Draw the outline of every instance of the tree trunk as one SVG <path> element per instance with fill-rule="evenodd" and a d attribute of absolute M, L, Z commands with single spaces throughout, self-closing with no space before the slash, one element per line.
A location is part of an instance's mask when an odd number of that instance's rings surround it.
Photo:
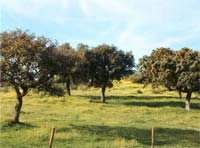
<path fill-rule="evenodd" d="M 19 123 L 19 119 L 21 110 L 22 104 L 23 103 L 22 96 L 18 96 L 17 94 L 17 102 L 15 106 L 14 117 L 13 115 L 12 123 Z"/>
<path fill-rule="evenodd" d="M 181 90 L 178 90 L 179 98 L 180 99 L 182 99 L 182 94 Z"/>
<path fill-rule="evenodd" d="M 70 80 L 69 78 L 66 82 L 66 85 L 67 93 L 70 97 L 71 95 L 70 82 Z"/>
<path fill-rule="evenodd" d="M 192 93 L 191 92 L 187 92 L 186 99 L 185 109 L 188 110 L 190 110 L 190 101 Z"/>
<path fill-rule="evenodd" d="M 105 103 L 106 99 L 105 97 L 105 93 L 106 87 L 104 85 L 104 88 L 103 86 L 101 90 L 102 94 L 101 99 L 102 103 Z"/>

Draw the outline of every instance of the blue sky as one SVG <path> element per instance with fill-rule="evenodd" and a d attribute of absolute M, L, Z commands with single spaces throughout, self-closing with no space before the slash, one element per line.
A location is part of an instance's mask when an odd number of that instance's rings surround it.
<path fill-rule="evenodd" d="M 0 25 L 1 31 L 12 30 L 16 28 L 27 29 L 39 35 L 43 35 L 53 40 L 57 40 L 60 44 L 68 41 L 74 48 L 79 43 L 84 43 L 90 46 L 95 46 L 103 43 L 116 45 L 120 49 L 127 51 L 132 51 L 137 61 L 137 59 L 145 54 L 149 54 L 152 49 L 159 47 L 169 47 L 173 49 L 179 49 L 183 47 L 189 47 L 195 50 L 200 50 L 200 0 L 1 0 L 0 7 L 1 5 L 1 12 L 0 17 L 1 21 Z"/>

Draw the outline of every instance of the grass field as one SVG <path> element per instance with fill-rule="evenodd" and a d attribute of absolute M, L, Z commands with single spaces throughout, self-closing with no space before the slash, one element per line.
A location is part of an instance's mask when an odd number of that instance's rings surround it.
<path fill-rule="evenodd" d="M 1 127 L 0 142 L 1 148 L 43 148 L 48 147 L 50 132 L 52 126 L 56 128 L 55 140 L 53 146 L 56 148 L 132 148 L 141 148 L 145 147 L 149 148 L 151 144 L 151 127 L 155 127 L 156 137 L 156 148 L 160 147 L 163 148 L 200 148 L 200 96 L 194 93 L 191 102 L 191 111 L 186 111 L 184 108 L 185 99 L 179 99 L 177 92 L 169 92 L 162 89 L 158 90 L 153 90 L 149 87 L 143 89 L 142 85 L 133 84 L 128 81 L 122 81 L 120 82 L 115 82 L 114 87 L 106 92 L 107 96 L 107 103 L 105 104 L 99 103 L 100 89 L 80 89 L 72 90 L 72 97 L 52 97 L 42 94 L 29 93 L 29 95 L 24 98 L 24 103 L 22 108 L 21 119 L 22 124 L 10 127 L 6 124 L 12 116 L 16 99 L 14 91 L 2 92 L 0 93 L 1 99 L 1 111 L 0 118 Z"/>

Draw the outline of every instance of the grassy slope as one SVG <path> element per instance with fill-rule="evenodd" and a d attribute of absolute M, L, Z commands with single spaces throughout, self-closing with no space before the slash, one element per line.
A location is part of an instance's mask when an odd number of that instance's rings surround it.
<path fill-rule="evenodd" d="M 135 84 L 125 81 L 119 83 L 115 83 L 115 87 L 107 91 L 108 99 L 106 104 L 102 104 L 97 101 L 88 101 L 91 100 L 99 99 L 99 89 L 81 90 L 76 90 L 72 91 L 73 96 L 69 97 L 52 97 L 30 93 L 24 99 L 24 105 L 22 111 L 21 120 L 24 124 L 11 127 L 6 127 L 7 120 L 11 118 L 15 102 L 15 92 L 1 93 L 1 112 L 0 116 L 1 122 L 1 132 L 0 136 L 2 148 L 32 148 L 47 147 L 50 133 L 50 130 L 53 126 L 57 128 L 54 145 L 57 148 L 67 147 L 80 148 L 88 148 L 103 147 L 108 148 L 143 147 L 150 148 L 150 136 L 151 127 L 156 127 L 156 147 L 171 147 L 175 148 L 190 147 L 194 148 L 200 147 L 200 101 L 199 96 L 193 94 L 192 107 L 193 109 L 189 112 L 184 110 L 184 99 L 177 99 L 177 92 L 170 92 L 158 91 L 153 93 L 151 88 L 147 88 L 143 89 L 141 85 Z M 137 93 L 139 89 L 144 93 Z"/>

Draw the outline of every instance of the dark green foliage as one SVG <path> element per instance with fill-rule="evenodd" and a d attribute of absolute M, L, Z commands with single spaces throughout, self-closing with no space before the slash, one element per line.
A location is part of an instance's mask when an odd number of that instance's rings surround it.
<path fill-rule="evenodd" d="M 151 55 L 147 58 L 147 56 L 143 57 L 140 61 L 139 66 L 139 72 L 145 79 L 144 83 L 146 84 L 151 83 L 153 87 L 156 87 L 160 85 L 164 86 L 170 90 L 176 90 L 178 91 L 180 96 L 181 96 L 181 92 L 183 92 L 187 93 L 186 98 L 186 109 L 190 109 L 189 104 L 190 106 L 190 101 L 192 93 L 200 90 L 200 52 L 191 50 L 192 49 L 186 48 L 182 48 L 182 49 L 178 51 L 174 51 L 168 48 L 159 48 L 157 49 L 152 51 Z"/>
<path fill-rule="evenodd" d="M 61 45 L 57 48 L 56 59 L 56 63 L 57 63 L 55 68 L 57 72 L 58 78 L 59 76 L 58 82 L 60 82 L 65 83 L 68 94 L 69 95 L 71 95 L 70 87 L 70 83 L 71 83 L 73 77 L 73 73 L 76 71 L 76 67 L 77 59 L 76 53 L 74 49 L 70 47 L 71 46 L 67 43 L 66 43 L 62 45 Z"/>
<path fill-rule="evenodd" d="M 88 82 L 89 77 L 88 76 L 89 70 L 87 60 L 85 56 L 88 50 L 90 49 L 88 45 L 80 43 L 80 44 L 77 45 L 76 53 L 77 57 L 76 70 L 73 75 L 74 76 L 73 79 L 73 83 L 77 85 L 78 84 L 87 84 Z"/>
<path fill-rule="evenodd" d="M 149 62 L 150 57 L 145 55 L 144 57 L 143 55 L 143 57 L 139 59 L 139 64 L 138 62 L 137 67 L 138 71 L 136 72 L 136 76 L 135 76 L 138 80 L 137 79 L 138 83 L 144 83 L 146 85 L 152 81 L 152 77 L 150 72 L 151 68 Z"/>
<path fill-rule="evenodd" d="M 169 89 L 171 89 L 175 87 L 177 82 L 177 76 L 175 72 L 176 70 L 176 63 L 173 59 L 174 55 L 174 52 L 168 48 L 160 48 L 156 50 L 153 50 L 151 56 L 149 63 L 151 66 L 151 72 L 153 85 L 156 87 L 161 84 Z"/>
<path fill-rule="evenodd" d="M 130 52 L 126 53 L 122 51 L 117 49 L 116 47 L 103 44 L 94 48 L 91 50 L 87 51 L 86 55 L 86 59 L 88 64 L 89 72 L 89 76 L 90 80 L 89 85 L 102 88 L 102 101 L 105 102 L 105 91 L 106 87 L 112 87 L 112 81 L 115 80 L 119 80 L 125 76 L 126 76 L 132 73 L 132 69 L 134 66 L 134 60 L 133 56 Z"/>
<path fill-rule="evenodd" d="M 64 43 L 66 44 L 61 45 L 57 48 L 56 57 L 56 65 L 55 67 L 59 83 L 65 83 L 68 95 L 71 95 L 71 85 L 72 83 L 75 85 L 86 82 L 87 74 L 87 69 L 85 59 L 85 53 L 87 49 L 87 45 L 81 44 L 79 44 L 78 49 L 77 51 L 71 47 L 70 46 L 68 43 Z"/>
<path fill-rule="evenodd" d="M 200 52 L 196 51 L 192 51 L 191 49 L 187 48 L 182 48 L 180 51 L 176 52 L 176 56 L 175 59 L 177 63 L 176 73 L 178 76 L 177 87 L 178 87 L 184 92 L 188 92 L 199 91 L 200 89 Z"/>

